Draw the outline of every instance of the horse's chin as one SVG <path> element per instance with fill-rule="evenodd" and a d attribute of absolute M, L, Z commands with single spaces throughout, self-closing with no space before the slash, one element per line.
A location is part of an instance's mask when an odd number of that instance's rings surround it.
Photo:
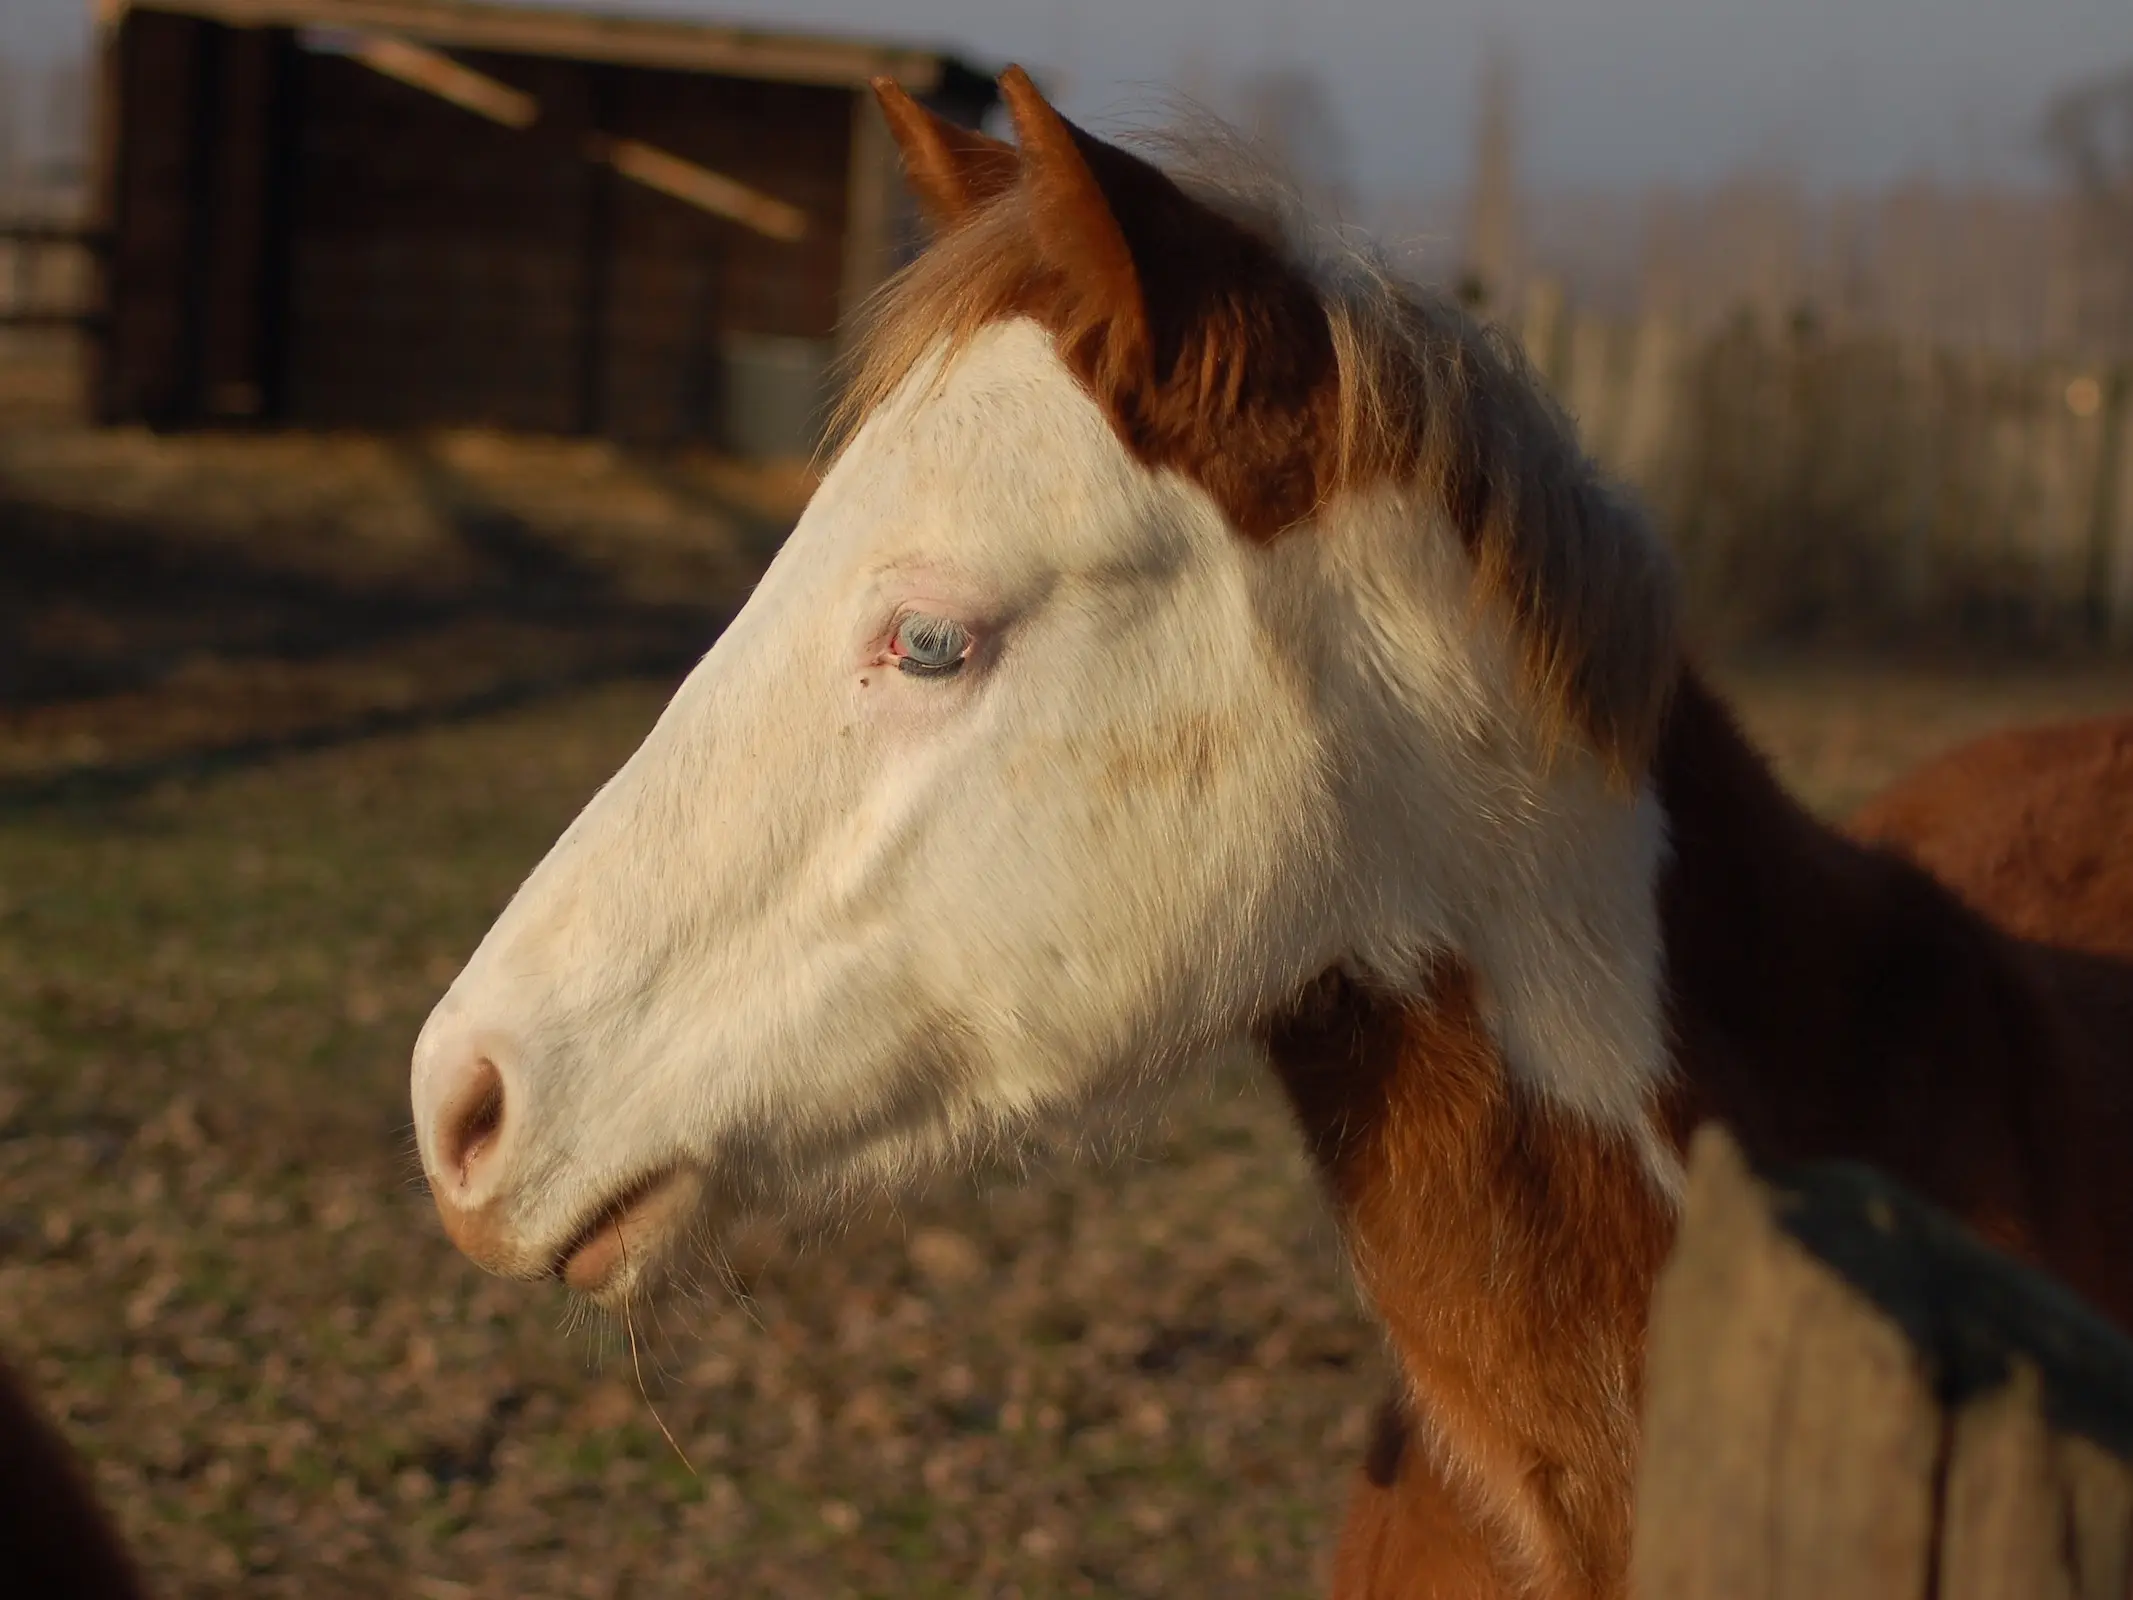
<path fill-rule="evenodd" d="M 556 1258 L 553 1271 L 571 1291 L 606 1309 L 614 1309 L 655 1289 L 682 1250 L 702 1207 L 705 1192 L 701 1179 L 686 1167 L 657 1172 L 627 1185 L 593 1211 Z"/>
<path fill-rule="evenodd" d="M 711 1249 L 731 1230 L 764 1223 L 805 1235 L 837 1231 L 857 1213 L 875 1206 L 895 1206 L 939 1179 L 1014 1178 L 1056 1155 L 1063 1143 L 1081 1154 L 1127 1148 L 1136 1142 L 1152 1096 L 1127 1095 L 1124 1104 L 1077 1106 L 1078 1116 L 1054 1106 L 1049 1114 L 924 1120 L 836 1148 L 801 1151 L 742 1135 L 621 1185 L 589 1209 L 547 1269 L 575 1295 L 606 1311 L 657 1298 L 696 1255 Z"/>

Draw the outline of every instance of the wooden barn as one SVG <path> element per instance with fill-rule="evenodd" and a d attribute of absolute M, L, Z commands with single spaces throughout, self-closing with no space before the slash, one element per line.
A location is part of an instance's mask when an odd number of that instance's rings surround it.
<path fill-rule="evenodd" d="M 994 102 L 993 82 L 943 53 L 798 34 L 434 0 L 106 0 L 95 195 L 105 271 L 91 389 L 101 420 L 167 427 L 240 424 L 390 430 L 469 425 L 663 442 L 700 441 L 755 455 L 805 450 L 841 316 L 889 270 L 910 235 L 892 150 L 865 83 L 885 73 L 946 114 L 974 126 Z"/>

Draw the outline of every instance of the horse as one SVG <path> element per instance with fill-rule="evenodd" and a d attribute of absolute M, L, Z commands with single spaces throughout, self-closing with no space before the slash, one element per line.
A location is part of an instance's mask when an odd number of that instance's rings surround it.
<path fill-rule="evenodd" d="M 1634 501 L 1605 478 L 1509 344 L 1245 179 L 1158 165 L 1073 125 L 1014 69 L 1000 79 L 1014 143 L 946 123 L 886 84 L 876 90 L 934 239 L 869 308 L 827 472 L 780 554 L 636 751 L 530 874 L 424 1025 L 410 1067 L 417 1145 L 445 1231 L 473 1262 L 619 1306 L 655 1289 L 703 1231 L 746 1209 L 834 1207 L 1185 1075 L 1246 1063 L 1276 1075 L 1336 1211 L 1356 1280 L 1385 1332 L 1400 1382 L 1359 1476 L 1333 1566 L 1340 1596 L 1619 1596 L 1625 1588 L 1648 1294 L 1676 1228 L 1689 1134 L 1722 1118 L 1759 1160 L 1844 1157 L 1874 1163 L 2132 1322 L 2133 969 L 2007 934 L 1900 855 L 1842 837 L 1788 797 L 1688 655 L 1670 560 Z"/>
<path fill-rule="evenodd" d="M 2004 928 L 2028 938 L 2133 961 L 2133 715 L 2121 714 L 1997 732 L 1964 744 L 1915 770 L 1870 800 L 1848 820 L 1853 836 L 1899 850 Z"/>
<path fill-rule="evenodd" d="M 0 1361 L 0 1568 L 10 1592 L 59 1600 L 142 1600 L 147 1593 L 136 1567 L 101 1508 L 72 1451 L 38 1409 L 21 1377 Z"/>

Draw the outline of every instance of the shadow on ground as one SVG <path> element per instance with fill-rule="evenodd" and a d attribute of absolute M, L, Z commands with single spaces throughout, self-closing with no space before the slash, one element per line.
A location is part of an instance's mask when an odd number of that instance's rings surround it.
<path fill-rule="evenodd" d="M 352 461 L 275 460 L 272 441 L 242 463 L 259 483 L 180 483 L 157 504 L 123 493 L 124 459 L 54 480 L 0 465 L 0 805 L 126 793 L 170 775 L 230 768 L 279 754 L 474 716 L 617 678 L 674 679 L 711 642 L 781 538 L 797 503 L 749 503 L 700 471 L 561 444 L 531 465 L 512 458 L 538 446 L 495 440 L 366 442 Z M 616 529 L 601 525 L 601 478 L 622 478 L 640 501 Z M 310 489 L 330 480 L 336 465 L 343 480 L 331 496 L 286 503 L 278 479 L 313 468 Z M 584 504 L 537 485 L 512 504 L 511 487 L 558 470 Z"/>

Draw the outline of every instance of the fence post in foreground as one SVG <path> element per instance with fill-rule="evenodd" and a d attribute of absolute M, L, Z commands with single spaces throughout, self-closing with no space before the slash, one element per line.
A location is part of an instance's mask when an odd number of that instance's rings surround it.
<path fill-rule="evenodd" d="M 1633 1590 L 1639 1600 L 1841 1600 L 1899 1596 L 1939 1600 L 2127 1600 L 2133 1593 L 2133 1344 L 2062 1287 L 1989 1251 L 1889 1181 L 1859 1169 L 1831 1166 L 1759 1181 L 1722 1131 L 1705 1129 L 1693 1148 L 1683 1232 L 1655 1295 L 1646 1393 Z"/>

